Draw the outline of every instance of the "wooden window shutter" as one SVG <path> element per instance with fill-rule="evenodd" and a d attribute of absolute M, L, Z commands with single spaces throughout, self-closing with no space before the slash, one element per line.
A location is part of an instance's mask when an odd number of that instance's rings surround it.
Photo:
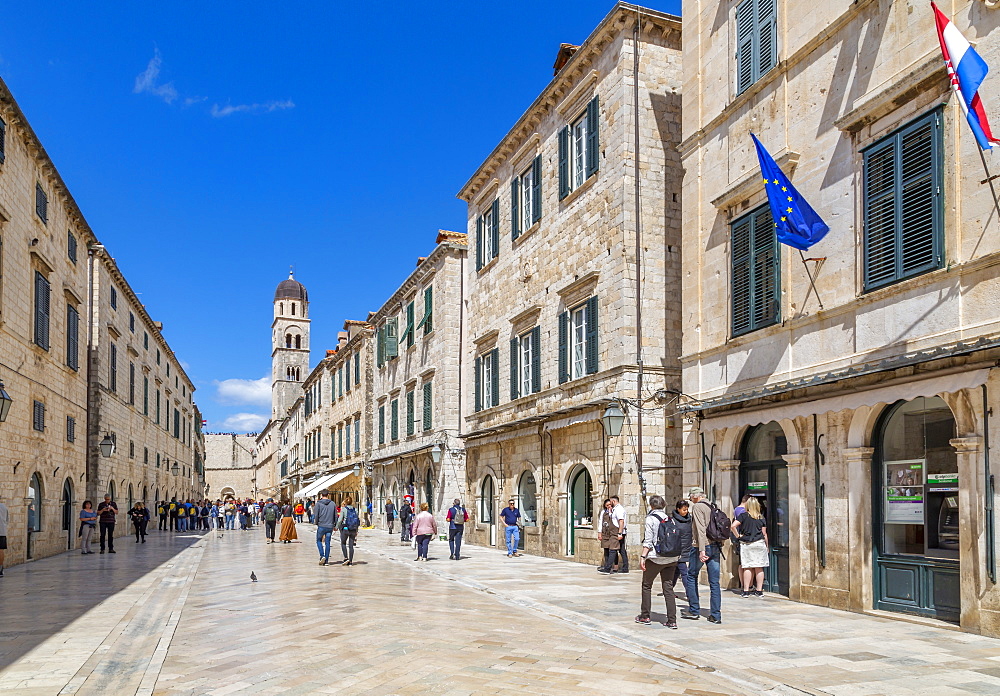
<path fill-rule="evenodd" d="M 558 355 L 558 380 L 560 384 L 564 383 L 569 380 L 569 312 L 565 312 L 559 315 L 558 338 L 559 338 Z"/>
<path fill-rule="evenodd" d="M 570 130 L 568 125 L 559 131 L 558 140 L 558 167 L 559 199 L 562 200 L 569 194 L 569 144 Z"/>
<path fill-rule="evenodd" d="M 425 289 L 424 296 L 424 335 L 429 334 L 433 329 L 433 286 L 430 286 Z"/>
<path fill-rule="evenodd" d="M 379 444 L 385 444 L 385 408 L 384 404 L 379 406 L 378 419 L 378 440 Z"/>
<path fill-rule="evenodd" d="M 754 61 L 755 7 L 756 0 L 743 0 L 736 8 L 736 30 L 737 40 L 736 63 L 736 72 L 737 94 L 741 93 L 751 86 L 755 80 L 754 73 Z"/>
<path fill-rule="evenodd" d="M 376 343 L 377 365 L 380 368 L 384 361 L 384 325 L 377 328 Z"/>
<path fill-rule="evenodd" d="M 143 381 L 143 414 L 148 416 L 149 412 L 149 378 L 144 376 Z"/>
<path fill-rule="evenodd" d="M 489 358 L 492 362 L 492 391 L 493 403 L 489 406 L 495 406 L 499 405 L 499 349 L 495 348 L 490 354 Z"/>
<path fill-rule="evenodd" d="M 778 316 L 777 262 L 778 258 L 776 236 L 774 230 L 774 224 L 769 206 L 766 206 L 753 216 L 753 290 L 753 314 L 754 328 L 758 328 L 774 323 Z"/>
<path fill-rule="evenodd" d="M 5 159 L 6 128 L 6 124 L 0 119 L 0 163 L 4 163 Z"/>
<path fill-rule="evenodd" d="M 482 410 L 482 357 L 476 357 L 474 367 L 475 376 L 474 383 L 475 400 L 474 407 L 475 413 Z"/>
<path fill-rule="evenodd" d="M 540 327 L 536 326 L 531 330 L 530 335 L 532 356 L 531 379 L 532 393 L 538 393 L 541 389 L 541 356 L 540 333 Z"/>
<path fill-rule="evenodd" d="M 518 355 L 520 342 L 518 338 L 514 338 L 510 340 L 510 397 L 511 401 L 515 400 L 519 397 L 518 374 Z"/>
<path fill-rule="evenodd" d="M 361 449 L 361 443 L 360 430 L 361 422 L 360 416 L 354 420 L 355 438 L 355 453 L 359 453 Z"/>
<path fill-rule="evenodd" d="M 36 187 L 35 191 L 36 195 L 36 214 L 43 223 L 47 224 L 47 197 L 40 184 L 36 183 Z"/>
<path fill-rule="evenodd" d="M 72 370 L 79 370 L 79 312 L 71 305 L 67 305 L 67 348 L 66 363 Z"/>
<path fill-rule="evenodd" d="M 499 207 L 499 199 L 495 198 L 492 204 L 491 226 L 492 242 L 492 250 L 493 256 L 490 258 L 497 258 L 499 251 L 499 228 L 500 224 Z"/>
<path fill-rule="evenodd" d="M 361 355 L 360 352 L 356 352 L 354 358 L 354 365 L 355 381 L 355 385 L 360 385 L 360 359 Z"/>
<path fill-rule="evenodd" d="M 519 226 L 519 187 L 520 181 L 519 177 L 512 177 L 511 184 L 511 229 L 512 241 L 517 239 L 520 233 Z"/>
<path fill-rule="evenodd" d="M 386 321 L 385 328 L 385 356 L 387 360 L 398 357 L 398 317 L 392 317 Z"/>
<path fill-rule="evenodd" d="M 542 177 L 541 166 L 541 155 L 537 155 L 534 159 L 532 169 L 532 197 L 533 201 L 532 210 L 532 223 L 540 221 L 542 208 L 541 189 L 541 181 Z"/>
<path fill-rule="evenodd" d="M 415 394 L 414 390 L 409 390 L 406 395 L 406 434 L 409 436 L 414 434 L 415 430 Z"/>
<path fill-rule="evenodd" d="M 399 439 L 399 404 L 398 399 L 392 399 L 390 406 L 390 437 L 393 442 Z"/>
<path fill-rule="evenodd" d="M 586 113 L 587 125 L 586 166 L 586 175 L 588 178 L 597 172 L 599 168 L 600 153 L 599 124 L 599 97 L 595 96 L 588 104 Z"/>
<path fill-rule="evenodd" d="M 777 65 L 777 21 L 776 0 L 757 0 L 756 32 L 757 44 L 757 69 L 754 79 L 758 79 Z"/>
<path fill-rule="evenodd" d="M 427 382 L 422 385 L 423 395 L 422 427 L 425 432 L 432 428 L 432 382 Z"/>
<path fill-rule="evenodd" d="M 482 216 L 478 216 L 476 222 L 476 267 L 477 271 L 482 269 L 484 263 L 482 241 L 483 243 L 483 229 Z"/>
<path fill-rule="evenodd" d="M 586 325 L 585 350 L 586 370 L 587 374 L 593 374 L 598 372 L 599 362 L 599 346 L 598 342 L 599 336 L 598 303 L 598 297 L 594 296 L 588 299 L 586 306 Z"/>
<path fill-rule="evenodd" d="M 732 276 L 731 280 L 732 310 L 732 332 L 735 337 L 752 329 L 751 308 L 752 261 L 751 256 L 751 219 L 747 216 L 732 226 Z"/>
<path fill-rule="evenodd" d="M 50 345 L 49 338 L 50 316 L 50 283 L 40 272 L 35 271 L 35 343 L 47 351 Z"/>

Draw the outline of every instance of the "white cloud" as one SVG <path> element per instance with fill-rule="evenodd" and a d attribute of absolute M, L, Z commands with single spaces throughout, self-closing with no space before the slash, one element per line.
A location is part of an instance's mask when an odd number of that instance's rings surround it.
<path fill-rule="evenodd" d="M 149 62 L 145 71 L 136 76 L 133 92 L 137 94 L 148 93 L 163 99 L 169 105 L 178 97 L 178 93 L 172 82 L 164 84 L 158 84 L 160 69 L 162 59 L 158 47 L 154 52 L 154 56 Z"/>
<path fill-rule="evenodd" d="M 257 380 L 243 379 L 228 379 L 214 382 L 216 389 L 216 398 L 220 403 L 239 405 L 271 405 L 271 388 L 270 379 L 266 376 Z M 252 415 L 250 414 L 238 414 L 242 415 Z"/>
<path fill-rule="evenodd" d="M 261 113 L 294 108 L 295 106 L 294 101 L 290 100 L 271 101 L 260 103 L 219 106 L 218 104 L 213 104 L 211 108 L 210 112 L 213 117 L 220 118 L 228 116 L 232 114 L 241 112 L 246 113 Z"/>
<path fill-rule="evenodd" d="M 253 413 L 237 413 L 226 418 L 216 429 L 226 432 L 234 432 L 241 433 L 260 432 L 269 420 L 267 416 Z"/>

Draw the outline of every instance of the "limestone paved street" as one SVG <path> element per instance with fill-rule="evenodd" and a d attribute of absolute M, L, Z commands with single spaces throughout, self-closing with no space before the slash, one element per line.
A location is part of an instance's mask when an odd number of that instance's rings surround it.
<path fill-rule="evenodd" d="M 413 563 L 411 550 L 383 532 L 363 531 L 355 567 L 318 567 L 311 525 L 299 525 L 300 544 L 266 546 L 260 529 L 224 535 L 154 534 L 144 546 L 121 538 L 117 554 L 87 558 L 68 553 L 9 569 L 0 587 L 0 694 L 247 694 L 251 693 L 466 694 L 518 693 L 729 694 L 994 694 L 1000 692 L 1000 642 L 943 628 L 823 609 L 772 597 L 744 600 L 725 594 L 722 626 L 683 620 L 677 632 L 659 626 L 656 599 L 652 628 L 632 623 L 638 601 L 638 575 L 602 577 L 590 566 L 531 556 L 509 559 L 497 550 L 466 546 L 461 563 L 449 561 L 446 543 L 434 541 L 429 563 Z M 248 580 L 252 569 L 260 582 Z"/>

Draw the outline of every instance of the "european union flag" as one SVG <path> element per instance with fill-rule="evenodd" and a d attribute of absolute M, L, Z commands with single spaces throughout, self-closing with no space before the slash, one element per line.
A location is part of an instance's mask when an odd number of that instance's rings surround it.
<path fill-rule="evenodd" d="M 799 194 L 755 136 L 751 134 L 755 145 L 769 203 L 775 226 L 776 237 L 779 242 L 803 251 L 822 240 L 829 231 L 829 227 Z"/>

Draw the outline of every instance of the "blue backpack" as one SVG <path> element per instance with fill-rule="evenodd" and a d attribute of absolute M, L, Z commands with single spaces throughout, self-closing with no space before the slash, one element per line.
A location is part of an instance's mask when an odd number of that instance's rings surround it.
<path fill-rule="evenodd" d="M 349 531 L 357 531 L 360 527 L 360 519 L 355 508 L 351 507 L 346 507 L 346 509 L 344 528 Z"/>

